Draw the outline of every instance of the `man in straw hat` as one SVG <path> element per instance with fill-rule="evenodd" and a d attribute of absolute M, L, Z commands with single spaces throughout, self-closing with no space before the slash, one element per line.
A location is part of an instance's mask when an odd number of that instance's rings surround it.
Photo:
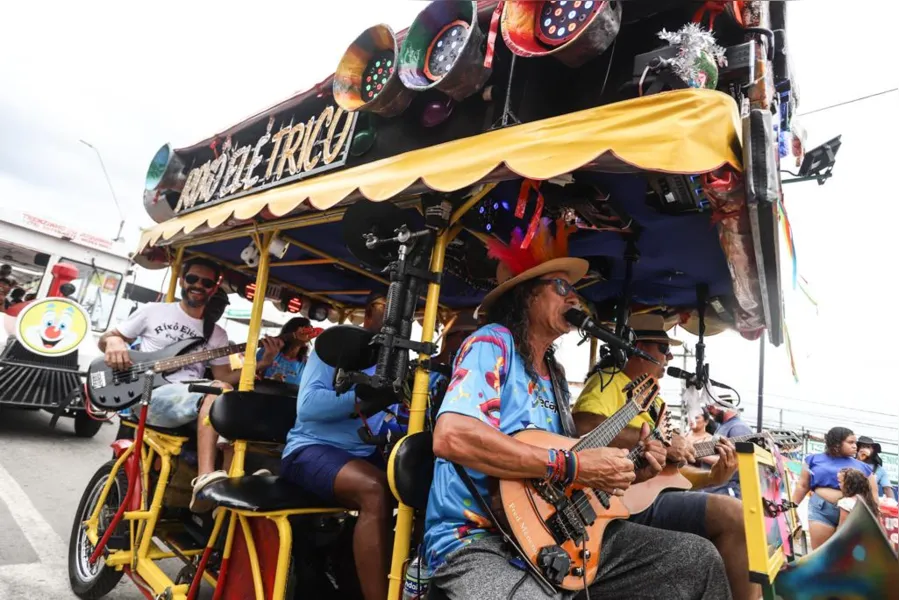
<path fill-rule="evenodd" d="M 434 432 L 435 472 L 427 509 L 425 543 L 432 584 L 441 589 L 450 600 L 475 598 L 483 600 L 570 598 L 573 594 L 559 591 L 549 595 L 506 544 L 473 491 L 489 506 L 488 487 L 491 478 L 563 480 L 621 495 L 635 478 L 634 466 L 623 449 L 603 448 L 578 451 L 574 470 L 558 458 L 566 453 L 532 446 L 510 437 L 524 428 L 540 428 L 562 435 L 566 417 L 571 428 L 568 391 L 552 352 L 552 344 L 571 329 L 563 314 L 579 302 L 572 286 L 588 272 L 587 261 L 567 257 L 564 229 L 549 250 L 533 245 L 550 236 L 544 231 L 524 250 L 516 234 L 510 246 L 491 244 L 491 256 L 499 259 L 498 286 L 485 297 L 478 311 L 489 322 L 464 341 L 455 362 L 452 379 L 440 410 Z M 690 599 L 728 599 L 730 592 L 720 556 L 708 541 L 690 534 L 656 531 L 620 519 L 611 522 L 603 535 L 599 573 L 591 585 L 590 598 L 660 597 Z"/>
<path fill-rule="evenodd" d="M 670 491 L 661 494 L 649 509 L 630 517 L 629 521 L 661 530 L 677 531 L 695 534 L 713 542 L 724 560 L 734 599 L 758 598 L 757 586 L 751 585 L 748 576 L 748 562 L 741 502 L 735 498 L 691 492 Z M 629 358 L 622 369 L 604 364 L 590 376 L 574 408 L 574 420 L 581 435 L 593 429 L 617 411 L 627 401 L 623 387 L 645 373 L 657 379 L 663 377 L 669 360 L 673 357 L 669 349 L 682 343 L 668 336 L 663 316 L 651 314 L 632 315 L 628 324 L 634 331 L 636 346 L 657 360 L 657 364 L 636 356 Z M 676 434 L 667 450 L 659 441 L 642 441 L 655 424 L 646 412 L 633 419 L 610 445 L 628 450 L 642 443 L 658 461 L 680 464 L 696 462 L 692 443 Z M 716 449 L 720 458 L 710 471 L 686 465 L 680 471 L 698 488 L 726 483 L 736 471 L 736 459 L 733 445 L 723 438 Z M 637 483 L 650 478 L 659 473 L 648 467 L 638 472 Z"/>

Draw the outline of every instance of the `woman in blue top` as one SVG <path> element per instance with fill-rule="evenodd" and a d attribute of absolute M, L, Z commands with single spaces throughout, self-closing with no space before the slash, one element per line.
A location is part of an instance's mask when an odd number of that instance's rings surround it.
<path fill-rule="evenodd" d="M 810 491 L 814 492 L 809 501 L 808 515 L 812 549 L 819 547 L 833 535 L 839 523 L 840 511 L 837 503 L 843 496 L 838 477 L 841 469 L 852 468 L 861 471 L 869 480 L 872 489 L 876 494 L 876 483 L 872 474 L 873 470 L 870 466 L 855 458 L 857 451 L 857 438 L 850 429 L 842 427 L 834 427 L 825 434 L 825 452 L 806 456 L 797 486 L 793 493 L 793 502 L 799 504 Z"/>
<path fill-rule="evenodd" d="M 895 499 L 895 497 L 888 474 L 883 466 L 883 462 L 880 456 L 881 444 L 874 442 L 872 438 L 865 436 L 860 436 L 857 441 L 857 458 L 872 467 L 874 476 L 878 487 L 878 496 L 885 496 L 891 499 Z"/>
<path fill-rule="evenodd" d="M 295 334 L 291 342 L 285 342 L 277 337 L 267 337 L 262 341 L 262 345 L 257 354 L 257 374 L 264 379 L 282 382 L 298 386 L 305 366 L 309 349 L 309 341 L 322 330 L 312 328 L 309 319 L 302 317 L 294 317 L 282 326 L 280 335 Z"/>

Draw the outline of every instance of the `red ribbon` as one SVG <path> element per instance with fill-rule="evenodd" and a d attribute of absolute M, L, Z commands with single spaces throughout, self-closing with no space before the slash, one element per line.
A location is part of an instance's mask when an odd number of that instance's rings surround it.
<path fill-rule="evenodd" d="M 214 154 L 214 158 L 218 158 L 218 152 L 217 147 L 218 143 L 218 139 L 214 139 L 209 145 Z"/>
<path fill-rule="evenodd" d="M 701 24 L 704 18 L 708 14 L 709 16 L 709 30 L 713 30 L 716 17 L 725 11 L 726 0 L 706 0 L 705 4 L 699 8 L 693 18 L 693 21 Z"/>
<path fill-rule="evenodd" d="M 533 180 L 526 179 L 522 183 L 516 207 L 515 216 L 520 219 L 524 217 L 525 211 L 531 190 L 535 191 L 537 196 L 536 201 L 536 206 L 528 227 L 527 232 L 521 244 L 521 249 L 527 249 L 535 236 L 538 228 L 544 205 L 544 198 L 539 188 L 540 183 Z"/>
<path fill-rule="evenodd" d="M 488 69 L 492 68 L 492 64 L 494 56 L 496 39 L 498 34 L 500 19 L 503 10 L 504 2 L 500 1 L 497 5 L 492 16 L 487 38 L 487 44 L 483 66 Z"/>

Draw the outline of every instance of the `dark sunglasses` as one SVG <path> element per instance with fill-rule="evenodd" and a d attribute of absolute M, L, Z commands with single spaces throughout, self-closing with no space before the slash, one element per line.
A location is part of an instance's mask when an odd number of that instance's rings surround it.
<path fill-rule="evenodd" d="M 556 293 L 562 297 L 566 297 L 574 291 L 574 288 L 572 284 L 560 278 L 553 278 L 551 279 L 539 279 L 540 282 L 553 285 Z"/>
<path fill-rule="evenodd" d="M 206 278 L 202 278 L 195 274 L 188 274 L 184 276 L 185 282 L 189 285 L 193 285 L 199 282 L 205 289 L 212 289 L 216 285 L 216 281 L 212 279 Z"/>

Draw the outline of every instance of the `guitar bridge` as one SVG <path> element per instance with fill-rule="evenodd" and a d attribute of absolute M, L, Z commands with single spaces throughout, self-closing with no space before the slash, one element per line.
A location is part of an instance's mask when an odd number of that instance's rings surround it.
<path fill-rule="evenodd" d="M 597 516 L 589 501 L 587 494 L 581 490 L 576 490 L 568 497 L 563 495 L 553 504 L 557 510 L 544 522 L 558 545 L 568 541 L 573 541 L 576 546 L 589 539 L 586 528 L 592 525 L 595 521 Z"/>

